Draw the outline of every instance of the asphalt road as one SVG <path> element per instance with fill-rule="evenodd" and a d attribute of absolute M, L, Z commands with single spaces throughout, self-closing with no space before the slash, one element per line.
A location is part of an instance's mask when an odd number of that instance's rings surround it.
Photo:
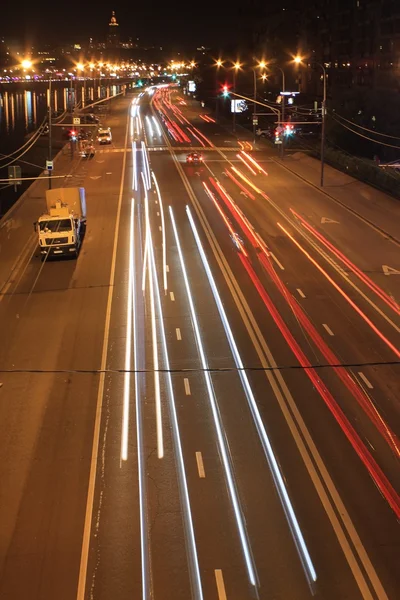
<path fill-rule="evenodd" d="M 397 598 L 399 589 L 398 472 L 399 315 L 394 301 L 400 297 L 399 279 L 384 274 L 382 264 L 400 270 L 398 246 L 284 169 L 267 147 L 250 153 L 257 165 L 241 154 L 239 142 L 176 92 L 165 91 L 117 100 L 107 123 L 113 130 L 113 146 L 99 149 L 94 160 L 78 164 L 76 174 L 88 197 L 88 228 L 78 261 L 41 261 L 35 250 L 25 257 L 26 227 L 15 237 L 6 263 L 18 265 L 0 296 L 0 422 L 1 432 L 0 455 L 0 598 L 75 599 L 285 599 Z M 185 148 L 201 147 L 205 164 L 188 167 Z M 266 244 L 266 253 L 254 239 L 254 229 Z M 21 205 L 14 222 L 31 213 Z M 0 238 L 2 253 L 7 253 L 6 238 Z"/>

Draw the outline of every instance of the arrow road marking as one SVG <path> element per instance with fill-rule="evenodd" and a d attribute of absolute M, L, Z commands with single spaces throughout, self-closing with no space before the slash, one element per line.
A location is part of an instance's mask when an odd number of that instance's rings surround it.
<path fill-rule="evenodd" d="M 382 265 L 382 269 L 385 275 L 389 276 L 392 275 L 400 275 L 400 271 L 387 265 Z"/>
<path fill-rule="evenodd" d="M 341 224 L 337 221 L 329 218 L 323 217 L 321 219 L 321 224 L 330 223 L 337 224 Z"/>

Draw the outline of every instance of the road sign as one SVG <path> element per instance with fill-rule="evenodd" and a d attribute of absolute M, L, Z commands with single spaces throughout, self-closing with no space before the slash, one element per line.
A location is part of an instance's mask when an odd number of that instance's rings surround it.
<path fill-rule="evenodd" d="M 253 118 L 253 125 L 258 125 L 258 118 Z"/>
<path fill-rule="evenodd" d="M 53 170 L 53 161 L 47 160 L 46 161 L 46 170 L 51 171 Z"/>
<path fill-rule="evenodd" d="M 76 125 L 80 125 L 80 117 L 74 117 L 73 120 L 73 124 Z"/>
<path fill-rule="evenodd" d="M 13 180 L 14 187 L 16 185 L 20 185 L 22 184 L 21 177 L 21 167 L 17 165 L 18 166 L 9 166 L 8 169 L 8 179 Z"/>

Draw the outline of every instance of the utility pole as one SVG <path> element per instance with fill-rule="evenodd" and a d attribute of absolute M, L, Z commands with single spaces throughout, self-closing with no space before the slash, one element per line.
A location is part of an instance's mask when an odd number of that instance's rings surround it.
<path fill-rule="evenodd" d="M 48 113 L 48 121 L 49 135 L 48 158 L 49 161 L 52 161 L 52 110 L 51 95 L 52 91 L 51 87 L 52 77 L 50 72 L 49 77 L 49 90 Z M 50 190 L 52 188 L 52 184 L 51 175 L 52 171 L 48 169 L 48 174 L 49 178 L 48 181 Z"/>
<path fill-rule="evenodd" d="M 322 112 L 321 119 L 322 117 L 321 128 L 321 175 L 320 184 L 322 188 L 324 185 L 324 165 L 325 143 L 325 135 L 326 113 L 326 71 L 325 67 L 321 64 L 318 65 L 322 68 L 323 74 L 323 93 L 322 108 Z"/>

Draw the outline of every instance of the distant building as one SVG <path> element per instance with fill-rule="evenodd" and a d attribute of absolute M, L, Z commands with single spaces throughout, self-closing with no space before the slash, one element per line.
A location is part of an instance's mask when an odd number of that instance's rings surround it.
<path fill-rule="evenodd" d="M 116 48 L 120 46 L 119 27 L 115 14 L 115 11 L 112 11 L 112 14 L 108 29 L 107 42 L 107 48 Z"/>

